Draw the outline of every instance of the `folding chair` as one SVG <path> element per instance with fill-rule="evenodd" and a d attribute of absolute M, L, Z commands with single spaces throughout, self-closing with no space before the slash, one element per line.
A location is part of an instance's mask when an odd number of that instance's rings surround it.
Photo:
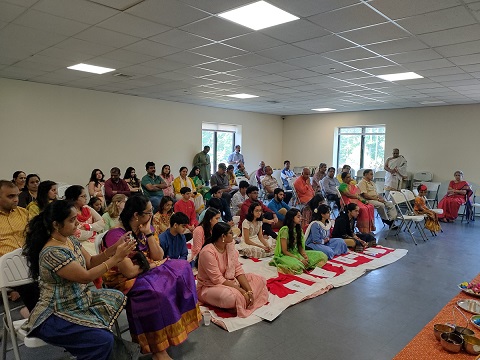
<path fill-rule="evenodd" d="M 480 187 L 478 187 L 475 189 L 472 206 L 473 210 L 472 221 L 475 221 L 476 209 L 476 208 L 480 208 L 480 202 L 477 202 L 477 195 L 479 195 L 480 197 Z"/>
<path fill-rule="evenodd" d="M 382 170 L 381 170 L 374 172 L 374 176 L 373 180 L 375 184 L 377 193 L 380 195 L 384 196 L 385 192 L 384 186 L 385 184 L 385 177 L 386 171 Z"/>
<path fill-rule="evenodd" d="M 410 228 L 413 223 L 418 230 L 421 236 L 424 241 L 428 240 L 424 232 L 423 231 L 423 227 L 418 224 L 425 220 L 423 215 L 410 215 L 408 208 L 407 200 L 404 195 L 400 192 L 391 190 L 390 195 L 391 199 L 395 206 L 397 210 L 397 220 L 400 220 L 401 222 L 396 231 L 394 236 L 398 236 L 403 226 L 407 230 L 416 246 L 418 245 L 412 232 Z M 387 239 L 390 233 L 391 229 L 389 229 L 386 235 L 385 239 Z M 404 205 L 407 206 L 407 210 L 405 211 L 403 204 Z"/>
<path fill-rule="evenodd" d="M 433 179 L 433 174 L 430 172 L 427 171 L 424 171 L 420 172 L 414 173 L 413 178 L 412 188 L 414 188 L 414 189 L 420 185 L 420 183 L 429 182 L 431 182 Z"/>
<path fill-rule="evenodd" d="M 404 195 L 407 201 L 406 200 L 407 207 L 408 205 L 410 215 L 416 215 L 414 209 L 415 194 L 410 190 L 406 189 L 401 189 L 402 194 Z M 426 202 L 428 208 L 438 214 L 443 214 L 443 209 L 434 209 L 430 208 L 427 201 Z M 437 236 L 436 232 L 430 230 L 430 231 L 433 236 Z M 425 220 L 426 216 L 428 215 L 423 215 Z"/>
<path fill-rule="evenodd" d="M 303 208 L 305 204 L 301 204 L 299 201 L 299 199 L 294 186 L 294 180 L 292 179 L 288 179 L 289 186 L 292 188 L 292 197 L 290 201 L 292 205 L 292 207 L 296 207 L 300 209 L 300 210 Z"/>
<path fill-rule="evenodd" d="M 363 173 L 365 169 L 362 168 L 362 169 L 357 170 L 355 180 L 356 178 L 357 184 L 361 179 L 362 181 L 363 175 Z"/>
<path fill-rule="evenodd" d="M 26 319 L 16 321 L 12 321 L 11 311 L 7 293 L 7 289 L 35 282 L 29 275 L 29 270 L 26 259 L 22 254 L 23 249 L 19 248 L 0 257 L 0 286 L 5 314 L 3 320 L 3 332 L 1 360 L 5 359 L 7 348 L 7 335 L 10 334 L 15 360 L 20 360 L 19 347 L 18 339 L 23 340 L 23 344 L 27 347 L 39 347 L 47 345 L 44 341 L 38 338 L 26 336 L 26 332 L 20 328 L 26 321 Z"/>
<path fill-rule="evenodd" d="M 61 200 L 65 198 L 65 192 L 67 188 L 71 186 L 72 185 L 64 184 L 62 185 L 57 185 L 57 197 L 60 201 Z"/>
<path fill-rule="evenodd" d="M 435 208 L 436 205 L 438 205 L 438 192 L 441 185 L 441 183 L 439 182 L 428 182 L 422 181 L 421 184 L 425 185 L 427 188 L 427 195 L 426 202 L 432 202 L 428 204 L 431 208 Z"/>

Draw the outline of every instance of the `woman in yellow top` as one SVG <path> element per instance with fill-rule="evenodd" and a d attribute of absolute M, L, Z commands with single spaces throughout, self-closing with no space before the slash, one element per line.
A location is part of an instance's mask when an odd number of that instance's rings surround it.
<path fill-rule="evenodd" d="M 28 204 L 27 208 L 28 214 L 28 219 L 29 221 L 39 214 L 49 203 L 57 199 L 57 185 L 54 181 L 47 180 L 40 183 L 38 187 L 37 195 L 37 199 Z"/>
<path fill-rule="evenodd" d="M 181 188 L 186 187 L 190 188 L 193 194 L 192 199 L 194 203 L 196 212 L 198 214 L 202 212 L 205 206 L 203 196 L 197 192 L 194 182 L 191 178 L 187 176 L 188 172 L 188 168 L 183 166 L 179 170 L 180 175 L 174 179 L 173 184 L 174 191 L 176 199 L 178 200 L 182 199 L 182 195 L 180 193 Z"/>

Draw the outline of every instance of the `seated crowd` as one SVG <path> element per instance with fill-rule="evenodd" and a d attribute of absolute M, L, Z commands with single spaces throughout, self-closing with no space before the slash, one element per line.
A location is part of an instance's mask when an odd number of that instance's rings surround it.
<path fill-rule="evenodd" d="M 255 175 L 258 187 L 241 178 L 249 180 L 239 148 L 230 158 L 228 167 L 222 162 L 211 177 L 205 174 L 206 150 L 195 157 L 196 164 L 189 173 L 187 167 L 181 167 L 177 178 L 171 174 L 169 165 L 163 166 L 159 177 L 154 162 L 146 162 L 146 175 L 139 179 L 133 167 L 127 169 L 122 180 L 120 168 L 113 167 L 107 180 L 100 169 L 93 169 L 87 186 L 73 185 L 66 189 L 63 200 L 57 200 L 57 184 L 51 180 L 41 181 L 39 175 L 16 171 L 12 181 L 0 180 L 0 256 L 22 247 L 30 265 L 31 275 L 41 281 L 15 288 L 27 308 L 22 314 L 30 317 L 24 326 L 28 333 L 54 345 L 63 347 L 79 359 L 115 359 L 111 328 L 122 309 L 126 309 L 132 340 L 139 344 L 142 353 L 152 353 L 154 359 L 170 359 L 166 348 L 182 343 L 201 321 L 200 304 L 215 306 L 245 317 L 268 302 L 266 279 L 256 274 L 245 273 L 238 256 L 254 258 L 272 257 L 270 264 L 285 274 L 298 274 L 324 265 L 328 259 L 347 253 L 349 248 L 359 252 L 370 246 L 376 246 L 374 212 L 375 208 L 383 222 L 393 229 L 397 213 L 393 204 L 376 192 L 372 170 L 366 169 L 358 186 L 352 179 L 347 164 L 339 177 L 335 177 L 335 169 L 321 162 L 310 183 L 311 170 L 305 167 L 298 177 L 290 168 L 290 161 L 286 161 L 278 179 L 272 176 L 273 170 L 262 161 Z M 439 216 L 425 204 L 426 188 L 420 185 L 414 211 L 427 216 L 426 227 L 434 232 L 440 229 L 439 221 L 450 221 L 458 215 L 458 208 L 471 189 L 461 178 L 462 172 L 456 172 L 447 195 L 440 203 L 447 210 Z M 333 221 L 329 201 L 338 208 L 339 216 Z M 266 205 L 259 197 L 261 190 L 265 195 Z M 186 244 L 191 238 L 192 242 L 190 255 Z M 88 286 L 92 281 L 97 289 Z M 96 243 L 101 236 L 101 247 Z M 293 206 L 295 200 L 301 209 Z"/>

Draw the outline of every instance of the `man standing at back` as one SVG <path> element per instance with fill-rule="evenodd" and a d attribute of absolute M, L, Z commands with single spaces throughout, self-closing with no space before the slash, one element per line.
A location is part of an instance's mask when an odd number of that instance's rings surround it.
<path fill-rule="evenodd" d="M 235 151 L 229 155 L 227 161 L 229 165 L 233 165 L 234 166 L 234 170 L 235 172 L 238 168 L 238 166 L 240 163 L 245 164 L 244 157 L 240 152 L 241 150 L 240 144 L 235 146 Z"/>
<path fill-rule="evenodd" d="M 207 186 L 209 183 L 210 178 L 211 174 L 210 173 L 211 169 L 210 156 L 209 157 L 208 153 L 210 150 L 210 146 L 204 146 L 204 150 L 196 154 L 193 160 L 193 166 L 197 166 L 200 170 L 200 174 L 202 178 L 206 183 Z"/>
<path fill-rule="evenodd" d="M 163 179 L 159 176 L 155 175 L 156 169 L 154 162 L 147 162 L 145 167 L 146 167 L 147 174 L 142 177 L 141 184 L 142 190 L 143 188 L 144 195 L 148 197 L 154 209 L 154 212 L 156 212 L 163 196 L 163 189 L 167 187 L 167 185 Z"/>
<path fill-rule="evenodd" d="M 385 193 L 388 199 L 389 191 L 394 190 L 399 192 L 403 180 L 407 179 L 407 161 L 403 156 L 399 154 L 399 149 L 395 148 L 392 153 L 392 157 L 387 158 L 384 165 L 384 170 L 386 171 L 385 178 Z"/>
<path fill-rule="evenodd" d="M 17 207 L 19 191 L 18 187 L 10 181 L 6 180 L 0 180 L 0 257 L 8 253 L 24 246 L 25 242 L 25 237 L 24 233 L 27 225 L 28 212 L 23 208 Z M 14 288 L 20 295 L 26 307 L 31 311 L 35 306 L 38 300 L 39 294 L 38 283 L 34 283 L 24 285 Z M 23 316 L 28 316 L 27 312 L 21 311 Z"/>

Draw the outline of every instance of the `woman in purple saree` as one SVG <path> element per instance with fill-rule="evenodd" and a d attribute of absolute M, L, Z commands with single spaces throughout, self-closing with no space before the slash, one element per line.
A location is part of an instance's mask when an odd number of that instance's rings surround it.
<path fill-rule="evenodd" d="M 120 216 L 121 226 L 111 230 L 104 236 L 104 245 L 108 247 L 113 246 L 120 238 L 124 234 L 131 231 L 132 236 L 138 241 L 138 251 L 128 257 L 104 275 L 104 280 L 107 285 L 123 292 L 128 298 L 126 308 L 130 331 L 132 340 L 140 344 L 142 353 L 153 353 L 152 359 L 171 359 L 165 350 L 171 345 L 177 345 L 186 340 L 188 333 L 196 329 L 201 319 L 193 274 L 189 262 L 182 260 L 163 259 L 164 253 L 159 244 L 159 240 L 151 225 L 152 213 L 152 205 L 145 196 L 136 196 L 128 199 Z"/>

